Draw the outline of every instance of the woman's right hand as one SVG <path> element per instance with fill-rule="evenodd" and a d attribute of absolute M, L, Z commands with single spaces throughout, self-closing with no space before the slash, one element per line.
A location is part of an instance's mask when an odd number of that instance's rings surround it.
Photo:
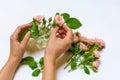
<path fill-rule="evenodd" d="M 72 30 L 66 26 L 63 26 L 62 28 L 65 32 L 66 33 L 61 36 L 65 36 L 61 38 L 60 36 L 59 38 L 60 33 L 57 37 L 57 35 L 59 31 L 59 27 L 56 27 L 52 30 L 49 41 L 48 42 L 47 46 L 45 50 L 45 58 L 47 56 L 52 59 L 56 60 L 57 57 L 61 55 L 59 54 L 61 54 L 70 48 L 72 43 Z"/>

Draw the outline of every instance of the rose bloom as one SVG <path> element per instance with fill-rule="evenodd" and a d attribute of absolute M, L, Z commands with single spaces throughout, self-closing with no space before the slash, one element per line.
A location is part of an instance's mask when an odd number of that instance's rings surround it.
<path fill-rule="evenodd" d="M 88 49 L 86 45 L 85 44 L 80 42 L 80 48 L 85 51 L 89 50 Z"/>
<path fill-rule="evenodd" d="M 98 69 L 100 64 L 100 60 L 95 60 L 97 61 L 94 61 L 92 65 L 97 69 Z"/>
<path fill-rule="evenodd" d="M 101 47 L 105 47 L 105 42 L 101 39 L 95 38 L 95 42 L 99 44 Z"/>
<path fill-rule="evenodd" d="M 55 17 L 55 23 L 60 25 L 64 24 L 64 20 L 63 16 L 57 15 Z"/>
<path fill-rule="evenodd" d="M 95 39 L 92 39 L 90 38 L 85 41 L 89 44 L 94 44 L 95 43 Z"/>
<path fill-rule="evenodd" d="M 77 42 L 80 41 L 80 35 L 81 35 L 78 31 L 76 35 L 76 33 L 73 33 L 73 42 Z M 77 36 L 77 34 L 78 34 L 78 35 Z"/>
<path fill-rule="evenodd" d="M 33 17 L 39 24 L 43 19 L 44 17 L 42 15 L 38 15 Z"/>
<path fill-rule="evenodd" d="M 84 42 L 87 42 L 88 38 L 84 36 L 80 36 L 80 40 Z"/>
<path fill-rule="evenodd" d="M 94 50 L 93 52 L 96 58 L 99 58 L 100 56 L 99 51 L 98 50 Z"/>

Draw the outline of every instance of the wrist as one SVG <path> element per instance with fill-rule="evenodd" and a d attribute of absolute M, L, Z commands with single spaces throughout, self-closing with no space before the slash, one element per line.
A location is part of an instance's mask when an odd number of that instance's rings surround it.
<path fill-rule="evenodd" d="M 45 52 L 44 57 L 51 61 L 54 61 L 55 63 L 56 59 L 56 52 L 52 50 L 45 50 Z"/>
<path fill-rule="evenodd" d="M 50 54 L 45 54 L 44 57 L 45 62 L 54 63 L 56 62 L 56 60 L 55 56 L 49 55 Z"/>
<path fill-rule="evenodd" d="M 16 63 L 20 63 L 21 59 L 21 58 L 14 56 L 10 56 L 8 59 L 8 61 L 15 62 Z"/>

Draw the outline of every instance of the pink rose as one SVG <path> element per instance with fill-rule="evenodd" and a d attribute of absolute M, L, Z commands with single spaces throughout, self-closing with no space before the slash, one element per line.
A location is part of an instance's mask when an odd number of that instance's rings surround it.
<path fill-rule="evenodd" d="M 87 42 L 88 38 L 84 36 L 80 36 L 80 40 L 84 42 Z"/>
<path fill-rule="evenodd" d="M 100 51 L 97 50 L 93 51 L 93 52 L 96 58 L 99 58 L 100 56 L 99 52 Z"/>
<path fill-rule="evenodd" d="M 73 41 L 76 42 L 80 41 L 80 35 L 82 35 L 78 32 L 76 33 L 78 34 L 77 36 L 75 32 L 74 34 L 73 32 Z"/>
<path fill-rule="evenodd" d="M 100 60 L 95 60 L 97 61 L 94 61 L 92 65 L 97 69 L 98 69 L 100 64 Z"/>
<path fill-rule="evenodd" d="M 94 44 L 95 43 L 95 39 L 92 39 L 90 38 L 85 41 L 89 44 Z"/>
<path fill-rule="evenodd" d="M 89 50 L 88 49 L 86 45 L 84 43 L 80 42 L 80 48 L 85 51 Z"/>
<path fill-rule="evenodd" d="M 64 20 L 63 16 L 57 15 L 55 17 L 55 23 L 60 25 L 64 24 Z"/>
<path fill-rule="evenodd" d="M 34 18 L 39 24 L 43 19 L 44 17 L 41 15 L 36 15 L 38 16 L 34 16 Z"/>
<path fill-rule="evenodd" d="M 105 42 L 101 39 L 95 38 L 95 42 L 99 44 L 101 47 L 105 47 Z"/>

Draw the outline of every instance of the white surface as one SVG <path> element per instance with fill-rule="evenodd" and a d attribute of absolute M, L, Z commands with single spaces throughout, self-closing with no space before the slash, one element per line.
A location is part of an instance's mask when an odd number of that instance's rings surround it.
<path fill-rule="evenodd" d="M 119 48 L 120 42 L 120 37 L 118 36 L 120 33 L 120 28 L 119 30 L 120 24 L 120 0 L 0 0 L 0 48 L 0 68 L 2 68 L 5 63 L 6 62 L 9 55 L 9 37 L 10 35 L 15 29 L 18 25 L 30 22 L 31 21 L 33 16 L 38 14 L 42 14 L 48 17 L 53 15 L 57 12 L 67 12 L 71 14 L 73 16 L 79 18 L 83 25 L 83 27 L 78 31 L 81 31 L 83 35 L 85 35 L 89 37 L 95 37 L 102 38 L 106 43 L 106 48 L 101 54 L 101 59 L 102 63 L 97 74 L 91 72 L 91 76 L 86 75 L 83 71 L 79 69 L 70 73 L 63 69 L 64 65 L 59 68 L 58 67 L 57 76 L 57 80 L 119 80 L 120 65 L 119 61 L 120 59 L 120 55 L 119 51 L 120 47 Z M 41 80 L 41 74 L 38 78 L 33 78 L 31 75 L 31 68 L 30 70 L 27 66 L 23 66 L 18 69 L 18 70 L 15 76 L 14 80 Z M 37 60 L 39 57 L 43 55 L 43 52 L 39 52 L 31 55 Z M 25 54 L 30 55 L 30 54 L 25 53 Z"/>

